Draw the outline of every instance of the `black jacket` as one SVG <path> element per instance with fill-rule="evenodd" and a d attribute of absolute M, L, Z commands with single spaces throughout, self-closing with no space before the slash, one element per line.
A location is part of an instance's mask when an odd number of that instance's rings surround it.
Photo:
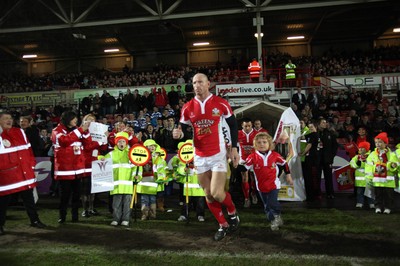
<path fill-rule="evenodd" d="M 319 144 L 319 151 L 320 159 L 322 164 L 332 164 L 337 152 L 338 146 L 338 145 L 335 134 L 331 131 L 327 129 L 322 130 L 324 131 L 318 131 L 320 143 Z"/>

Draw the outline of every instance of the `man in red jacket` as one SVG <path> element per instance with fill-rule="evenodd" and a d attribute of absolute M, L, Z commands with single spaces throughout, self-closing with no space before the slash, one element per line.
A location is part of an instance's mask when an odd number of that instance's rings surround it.
<path fill-rule="evenodd" d="M 260 73 L 261 69 L 261 67 L 256 58 L 253 58 L 252 62 L 249 64 L 248 69 L 250 76 L 250 80 L 251 78 L 252 82 L 259 82 Z"/>
<path fill-rule="evenodd" d="M 34 170 L 35 164 L 36 164 L 31 147 L 23 130 L 19 128 L 12 127 L 13 121 L 12 116 L 8 113 L 0 112 L 0 192 L 0 235 L 4 235 L 4 231 L 3 227 L 5 223 L 6 211 L 11 194 L 19 192 L 23 200 L 24 205 L 31 222 L 31 226 L 39 228 L 44 228 L 45 226 L 39 219 L 36 209 L 33 194 L 33 188 L 36 187 L 36 180 Z"/>

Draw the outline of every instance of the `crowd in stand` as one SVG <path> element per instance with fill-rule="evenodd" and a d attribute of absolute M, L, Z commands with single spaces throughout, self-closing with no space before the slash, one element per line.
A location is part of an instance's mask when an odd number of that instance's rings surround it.
<path fill-rule="evenodd" d="M 307 95 L 301 92 L 301 88 L 292 96 L 292 108 L 300 119 L 307 123 L 309 121 L 324 117 L 329 124 L 329 129 L 335 133 L 336 137 L 346 142 L 357 137 L 357 131 L 360 126 L 365 127 L 369 136 L 374 136 L 382 132 L 387 132 L 391 144 L 397 144 L 400 140 L 400 135 L 398 134 L 400 127 L 400 108 L 397 99 L 388 100 L 382 97 L 379 90 L 364 89 L 360 91 L 354 89 L 347 91 L 342 91 L 337 94 L 329 93 L 326 89 L 321 92 L 314 89 L 310 90 Z"/>
<path fill-rule="evenodd" d="M 49 91 L 62 88 L 77 89 L 91 89 L 153 85 L 190 83 L 193 75 L 198 72 L 207 74 L 211 82 L 236 81 L 242 79 L 240 70 L 247 70 L 247 63 L 239 63 L 237 59 L 225 65 L 218 62 L 213 66 L 193 67 L 172 66 L 165 64 L 156 65 L 151 71 L 135 71 L 126 66 L 119 72 L 114 73 L 104 70 L 87 73 L 56 74 L 36 76 L 29 76 L 19 73 L 11 75 L 0 75 L 0 93 L 28 92 L 39 91 Z M 303 69 L 311 76 L 340 76 L 366 74 L 399 73 L 400 69 L 400 46 L 374 48 L 369 51 L 356 51 L 351 53 L 343 51 L 329 50 L 322 56 L 303 56 L 295 58 L 286 53 L 272 51 L 267 53 L 265 60 L 267 69 L 283 69 L 290 58 L 297 66 L 298 70 Z"/>

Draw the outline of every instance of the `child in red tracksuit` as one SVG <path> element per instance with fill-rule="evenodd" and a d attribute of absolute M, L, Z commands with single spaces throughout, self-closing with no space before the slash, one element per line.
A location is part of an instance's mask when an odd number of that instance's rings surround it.
<path fill-rule="evenodd" d="M 264 210 L 268 220 L 271 222 L 271 229 L 274 231 L 279 230 L 279 226 L 283 225 L 283 221 L 281 217 L 281 208 L 278 199 L 278 195 L 280 187 L 279 172 L 279 168 L 283 168 L 286 175 L 286 180 L 289 185 L 293 185 L 293 181 L 287 163 L 281 155 L 273 150 L 274 146 L 272 138 L 268 133 L 262 132 L 255 135 L 254 142 L 255 151 L 247 157 L 245 165 L 247 169 L 252 169 L 255 176 L 256 186 L 264 206 Z"/>

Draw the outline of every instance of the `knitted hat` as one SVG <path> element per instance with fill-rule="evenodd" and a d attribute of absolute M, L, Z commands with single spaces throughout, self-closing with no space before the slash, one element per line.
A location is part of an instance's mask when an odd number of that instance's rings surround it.
<path fill-rule="evenodd" d="M 125 143 L 128 143 L 129 135 L 127 132 L 118 132 L 116 135 L 115 139 L 115 143 L 119 143 L 117 142 L 121 139 L 123 139 L 127 142 Z"/>
<path fill-rule="evenodd" d="M 387 133 L 386 132 L 382 132 L 376 136 L 375 139 L 380 139 L 387 144 L 388 144 L 389 140 L 388 139 Z"/>
<path fill-rule="evenodd" d="M 363 148 L 367 151 L 371 150 L 370 149 L 370 143 L 365 141 L 364 142 L 360 142 L 358 145 L 359 150 L 360 149 Z"/>

